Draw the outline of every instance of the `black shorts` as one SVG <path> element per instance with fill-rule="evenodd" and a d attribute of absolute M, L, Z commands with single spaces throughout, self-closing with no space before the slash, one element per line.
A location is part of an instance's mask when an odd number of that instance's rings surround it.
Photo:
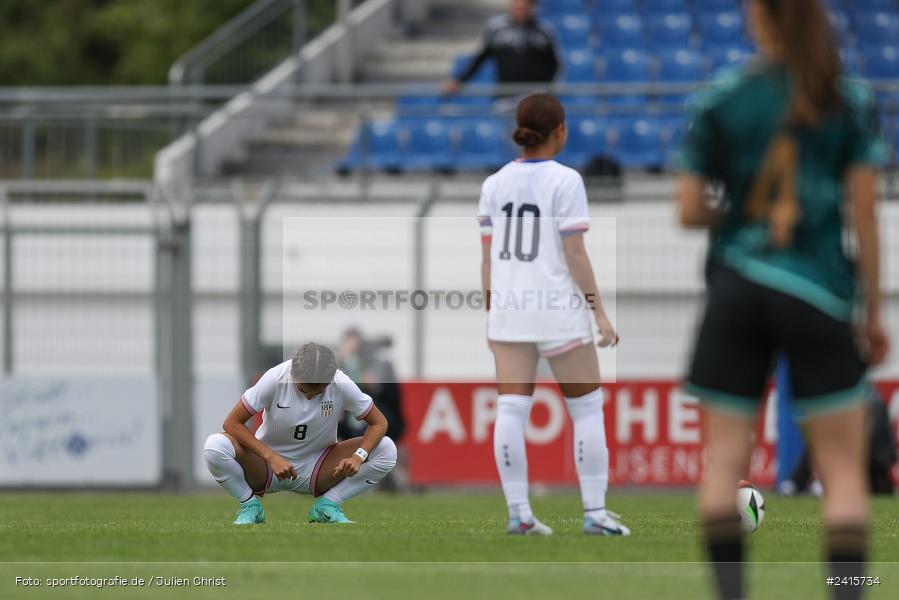
<path fill-rule="evenodd" d="M 800 417 L 810 417 L 848 409 L 864 402 L 867 397 L 866 365 L 862 359 L 851 323 L 838 320 L 797 298 L 749 281 L 728 267 L 713 265 L 709 270 L 708 300 L 695 348 L 686 389 L 711 407 L 749 417 L 757 413 L 777 355 L 784 355 L 788 363 L 795 407 Z"/>

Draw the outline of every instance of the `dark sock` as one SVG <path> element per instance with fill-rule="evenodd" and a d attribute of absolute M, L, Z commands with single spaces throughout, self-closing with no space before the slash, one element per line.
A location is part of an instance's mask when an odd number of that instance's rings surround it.
<path fill-rule="evenodd" d="M 825 532 L 825 545 L 830 571 L 830 575 L 840 581 L 844 578 L 859 577 L 864 576 L 868 537 L 867 527 L 862 524 L 827 525 Z M 848 584 L 830 586 L 835 600 L 857 600 L 861 597 L 864 586 Z"/>
<path fill-rule="evenodd" d="M 704 535 L 708 556 L 712 567 L 719 598 L 723 600 L 740 600 L 744 598 L 743 569 L 744 548 L 739 516 L 735 512 L 731 514 L 705 518 L 703 525 Z"/>

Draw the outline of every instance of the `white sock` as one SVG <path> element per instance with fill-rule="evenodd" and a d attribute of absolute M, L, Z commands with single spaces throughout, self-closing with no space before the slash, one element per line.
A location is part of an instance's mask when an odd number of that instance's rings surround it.
<path fill-rule="evenodd" d="M 208 470 L 219 484 L 233 497 L 242 503 L 249 501 L 254 497 L 253 491 L 245 479 L 244 470 L 236 458 L 236 453 L 233 445 L 228 437 L 220 433 L 210 435 L 207 439 L 204 447 L 203 454 Z"/>
<path fill-rule="evenodd" d="M 344 479 L 323 494 L 323 497 L 340 504 L 368 490 L 386 477 L 396 465 L 397 457 L 397 449 L 395 444 L 390 438 L 385 436 L 370 454 L 368 458 L 355 476 Z"/>
<path fill-rule="evenodd" d="M 534 519 L 529 501 L 528 488 L 527 459 L 525 445 L 525 431 L 531 405 L 531 396 L 505 394 L 498 396 L 496 420 L 494 426 L 494 455 L 511 519 L 518 519 L 526 523 L 532 523 Z"/>
<path fill-rule="evenodd" d="M 600 388 L 583 396 L 575 398 L 565 398 L 573 424 L 574 434 L 574 458 L 579 480 L 584 510 L 585 514 L 595 518 L 601 516 L 605 510 L 606 494 L 609 476 L 609 455 L 607 447 L 603 411 L 603 393 Z"/>

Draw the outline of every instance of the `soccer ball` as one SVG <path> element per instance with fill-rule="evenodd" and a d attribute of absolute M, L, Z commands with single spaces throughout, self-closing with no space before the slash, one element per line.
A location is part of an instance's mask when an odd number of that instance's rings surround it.
<path fill-rule="evenodd" d="M 764 498 L 758 489 L 751 483 L 747 481 L 741 481 L 738 488 L 737 495 L 737 509 L 740 516 L 742 530 L 746 533 L 753 533 L 761 526 L 764 520 L 765 512 L 765 502 Z"/>

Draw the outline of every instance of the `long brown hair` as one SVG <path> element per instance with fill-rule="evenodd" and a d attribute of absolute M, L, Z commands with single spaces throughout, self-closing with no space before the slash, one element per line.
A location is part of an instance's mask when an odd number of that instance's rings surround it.
<path fill-rule="evenodd" d="M 843 71 L 834 33 L 820 0 L 761 0 L 771 17 L 782 52 L 783 59 L 790 73 L 794 88 L 790 121 L 802 125 L 814 125 L 826 114 L 835 112 L 841 107 L 841 98 L 838 91 L 837 82 Z"/>
<path fill-rule="evenodd" d="M 535 148 L 546 142 L 550 135 L 559 125 L 565 121 L 565 111 L 560 101 L 554 95 L 543 93 L 537 93 L 524 98 L 519 104 L 516 112 L 517 128 L 513 134 L 514 141 L 520 146 L 526 148 Z"/>

